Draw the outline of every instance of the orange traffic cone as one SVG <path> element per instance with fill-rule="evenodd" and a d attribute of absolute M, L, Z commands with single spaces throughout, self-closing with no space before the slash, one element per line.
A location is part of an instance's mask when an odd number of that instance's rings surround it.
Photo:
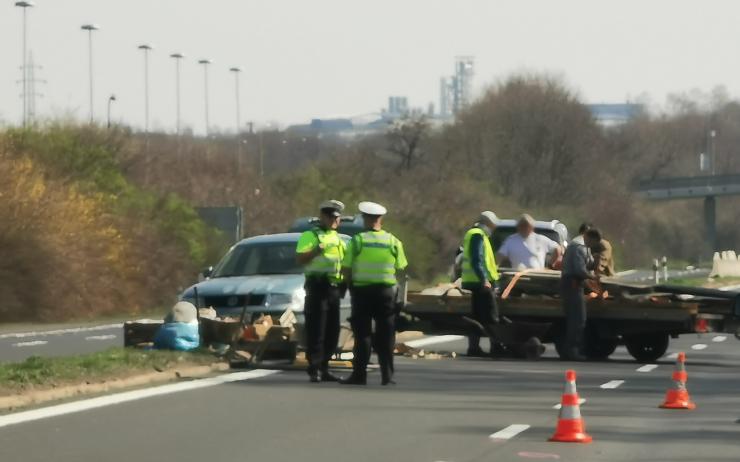
<path fill-rule="evenodd" d="M 576 387 L 576 371 L 567 369 L 565 386 L 561 401 L 561 407 L 555 434 L 548 440 L 556 442 L 567 442 L 588 443 L 592 441 L 592 437 L 585 433 L 585 424 L 580 414 L 579 399 Z"/>
<path fill-rule="evenodd" d="M 690 410 L 695 409 L 696 405 L 691 400 L 686 386 L 687 378 L 687 373 L 685 369 L 685 353 L 679 352 L 672 377 L 674 386 L 667 390 L 665 401 L 660 407 L 666 409 L 686 409 Z"/>

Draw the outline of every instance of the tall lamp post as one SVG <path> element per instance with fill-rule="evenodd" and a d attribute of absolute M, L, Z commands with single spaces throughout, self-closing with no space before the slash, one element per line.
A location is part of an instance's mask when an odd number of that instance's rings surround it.
<path fill-rule="evenodd" d="M 234 73 L 235 81 L 235 96 L 236 118 L 236 132 L 238 137 L 241 130 L 241 121 L 240 98 L 240 74 L 244 69 L 240 66 L 229 68 L 230 72 Z"/>
<path fill-rule="evenodd" d="M 116 96 L 113 94 L 109 96 L 107 103 L 107 128 L 110 129 L 111 125 L 111 108 L 112 102 L 116 101 Z"/>
<path fill-rule="evenodd" d="M 208 73 L 208 68 L 212 61 L 208 59 L 202 59 L 197 62 L 203 66 L 204 72 L 204 92 L 205 98 L 204 102 L 205 126 L 205 131 L 207 137 L 210 133 L 209 126 L 210 128 L 209 119 L 209 96 Z"/>
<path fill-rule="evenodd" d="M 144 87 L 145 111 L 145 134 L 149 134 L 149 54 L 153 49 L 152 45 L 146 44 L 138 45 L 138 49 L 142 50 L 144 55 L 144 81 L 145 89 Z"/>
<path fill-rule="evenodd" d="M 28 60 L 27 43 L 28 39 L 27 24 L 27 9 L 35 6 L 35 3 L 31 1 L 16 1 L 15 6 L 23 9 L 22 56 L 22 86 L 23 96 L 22 94 L 23 105 L 22 126 L 25 128 L 28 122 L 28 65 L 27 58 Z"/>
<path fill-rule="evenodd" d="M 179 136 L 181 128 L 180 96 L 180 62 L 185 56 L 184 54 L 177 52 L 179 53 L 173 53 L 169 56 L 175 60 L 176 66 L 176 132 Z"/>
<path fill-rule="evenodd" d="M 88 32 L 89 76 L 89 99 L 89 115 L 91 125 L 94 121 L 94 96 L 93 73 L 93 59 L 92 36 L 93 31 L 97 31 L 101 28 L 95 24 L 86 24 L 81 26 L 81 29 Z"/>

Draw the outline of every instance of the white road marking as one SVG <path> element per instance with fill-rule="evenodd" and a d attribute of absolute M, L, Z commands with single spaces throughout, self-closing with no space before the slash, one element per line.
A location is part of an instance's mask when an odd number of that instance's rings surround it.
<path fill-rule="evenodd" d="M 81 327 L 43 331 L 38 331 L 15 333 L 10 333 L 0 334 L 0 339 L 13 338 L 41 337 L 45 336 L 84 332 L 90 332 L 104 330 L 109 330 L 123 327 L 122 322 L 117 324 L 111 324 L 87 327 Z"/>
<path fill-rule="evenodd" d="M 175 383 L 149 388 L 119 393 L 37 409 L 0 416 L 0 428 L 12 425 L 89 410 L 151 397 L 204 388 L 234 382 L 263 377 L 278 373 L 280 371 L 255 369 L 256 370 L 226 374 L 210 378 Z"/>
<path fill-rule="evenodd" d="M 649 372 L 657 368 L 659 366 L 656 364 L 646 364 L 636 369 L 637 372 Z"/>
<path fill-rule="evenodd" d="M 678 353 L 672 353 L 668 355 L 665 357 L 668 359 L 677 359 L 678 357 Z"/>
<path fill-rule="evenodd" d="M 726 336 L 718 335 L 720 336 L 716 336 L 711 340 L 714 342 L 724 342 L 727 338 Z"/>
<path fill-rule="evenodd" d="M 91 336 L 85 337 L 85 340 L 89 341 L 104 340 L 114 339 L 118 336 L 111 334 L 109 335 L 105 335 Z"/>
<path fill-rule="evenodd" d="M 524 424 L 513 424 L 497 432 L 490 435 L 489 438 L 496 440 L 506 440 L 510 439 L 520 433 L 530 428 L 530 425 Z"/>
<path fill-rule="evenodd" d="M 625 381 L 623 380 L 613 380 L 600 385 L 600 388 L 605 389 L 615 389 L 622 385 Z"/>
<path fill-rule="evenodd" d="M 458 335 L 444 335 L 440 336 L 434 336 L 426 338 L 404 342 L 408 346 L 414 348 L 418 348 L 426 346 L 455 341 L 465 339 L 466 337 Z"/>
<path fill-rule="evenodd" d="M 37 346 L 44 345 L 48 343 L 48 341 L 43 341 L 37 340 L 39 341 L 35 341 L 21 342 L 12 344 L 13 347 L 24 347 Z"/>
<path fill-rule="evenodd" d="M 632 270 L 627 270 L 616 273 L 617 278 L 618 277 L 622 277 L 630 275 L 637 273 L 638 270 L 634 269 L 630 269 Z"/>
<path fill-rule="evenodd" d="M 707 345 L 705 344 L 695 344 L 690 347 L 694 350 L 702 350 L 707 348 Z"/>
<path fill-rule="evenodd" d="M 579 398 L 578 403 L 580 405 L 584 404 L 587 400 L 584 398 Z M 554 404 L 553 409 L 561 409 L 562 405 L 563 404 L 559 403 L 555 405 Z"/>

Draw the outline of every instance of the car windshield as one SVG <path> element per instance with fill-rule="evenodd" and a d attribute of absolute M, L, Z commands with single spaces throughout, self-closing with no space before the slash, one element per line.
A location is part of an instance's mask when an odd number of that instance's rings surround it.
<path fill-rule="evenodd" d="M 295 242 L 277 242 L 275 243 L 253 244 L 245 244 L 236 246 L 228 253 L 224 257 L 215 269 L 212 277 L 216 278 L 223 277 L 284 274 L 302 274 L 302 268 L 295 260 Z"/>
<path fill-rule="evenodd" d="M 495 229 L 492 238 L 492 244 L 495 251 L 501 247 L 506 238 L 517 232 L 514 227 L 506 227 L 500 226 Z M 561 238 L 557 231 L 550 229 L 546 229 L 536 228 L 535 233 L 543 235 L 560 244 L 561 244 Z"/>

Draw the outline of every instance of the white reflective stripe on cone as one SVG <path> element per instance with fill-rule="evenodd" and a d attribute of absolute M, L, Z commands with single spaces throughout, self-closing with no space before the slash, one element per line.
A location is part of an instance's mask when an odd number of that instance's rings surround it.
<path fill-rule="evenodd" d="M 560 413 L 560 419 L 571 420 L 581 419 L 581 415 L 580 411 L 579 406 L 567 405 L 569 406 L 562 406 Z"/>

